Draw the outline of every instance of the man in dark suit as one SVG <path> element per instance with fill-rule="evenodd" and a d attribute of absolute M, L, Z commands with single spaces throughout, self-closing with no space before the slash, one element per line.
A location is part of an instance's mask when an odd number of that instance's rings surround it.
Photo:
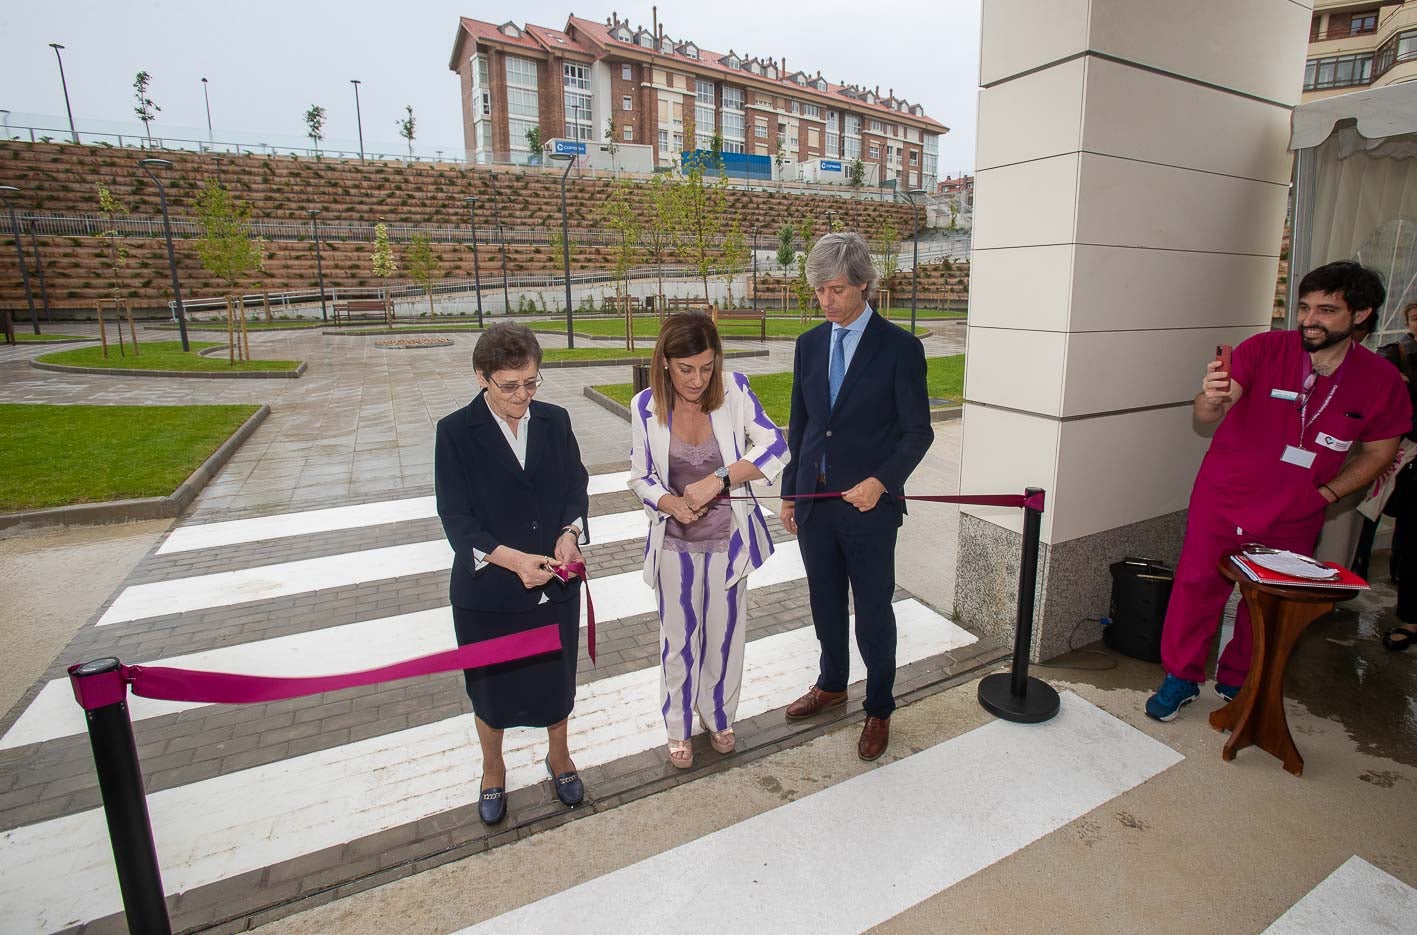
<path fill-rule="evenodd" d="M 815 629 L 822 648 L 818 681 L 786 710 L 788 719 L 800 719 L 845 702 L 849 673 L 848 583 L 855 603 L 857 643 L 866 667 L 865 721 L 857 749 L 863 760 L 876 760 L 888 746 L 895 671 L 896 629 L 893 607 L 895 539 L 905 511 L 904 483 L 932 444 L 923 347 L 919 339 L 874 313 L 869 305 L 877 278 L 866 243 L 858 233 L 824 234 L 810 253 L 805 272 L 828 321 L 804 333 L 796 342 L 788 442 L 792 458 L 783 474 L 781 519 L 788 532 L 797 535 L 807 574 Z M 841 490 L 841 498 L 790 500 L 792 495 Z"/>

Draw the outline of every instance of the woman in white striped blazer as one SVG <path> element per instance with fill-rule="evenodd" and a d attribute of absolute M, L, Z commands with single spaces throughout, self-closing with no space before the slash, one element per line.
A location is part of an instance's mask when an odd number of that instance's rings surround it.
<path fill-rule="evenodd" d="M 761 509 L 747 482 L 778 477 L 789 458 L 784 434 L 768 417 L 743 374 L 724 372 L 722 345 L 713 321 L 701 313 L 670 315 L 661 329 L 650 366 L 650 388 L 635 396 L 631 405 L 632 442 L 629 486 L 642 501 L 650 521 L 644 561 L 644 581 L 656 590 L 661 623 L 661 696 L 671 764 L 682 769 L 693 765 L 691 739 L 695 714 L 717 752 L 730 753 L 735 745 L 733 726 L 741 684 L 746 626 L 746 577 L 773 553 L 773 543 Z M 728 501 L 716 498 L 735 491 L 748 498 Z"/>

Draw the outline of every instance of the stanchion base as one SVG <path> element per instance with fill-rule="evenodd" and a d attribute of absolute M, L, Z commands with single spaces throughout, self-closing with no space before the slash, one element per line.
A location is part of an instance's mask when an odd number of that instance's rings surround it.
<path fill-rule="evenodd" d="M 1012 677 L 1011 673 L 999 673 L 987 676 L 981 680 L 978 691 L 978 700 L 984 709 L 999 718 L 1019 723 L 1039 723 L 1050 719 L 1058 713 L 1060 708 L 1060 699 L 1057 691 L 1045 682 L 1033 677 L 1026 678 L 1025 694 L 1016 697 L 1011 690 Z"/>

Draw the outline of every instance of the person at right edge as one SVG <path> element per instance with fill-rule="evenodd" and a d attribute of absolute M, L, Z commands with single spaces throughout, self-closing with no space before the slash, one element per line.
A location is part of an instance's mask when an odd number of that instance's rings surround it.
<path fill-rule="evenodd" d="M 848 583 L 855 604 L 857 644 L 866 668 L 865 721 L 858 743 L 858 757 L 875 761 L 888 746 L 896 661 L 896 623 L 892 607 L 896 539 L 905 512 L 904 483 L 932 444 L 923 346 L 919 339 L 873 312 L 870 303 L 877 278 L 866 243 L 858 233 L 823 234 L 809 254 L 805 272 L 827 320 L 796 339 L 788 438 L 791 458 L 783 472 L 780 518 L 787 532 L 799 537 L 815 629 L 821 647 L 819 675 L 814 685 L 786 709 L 787 719 L 804 719 L 846 701 L 850 662 L 849 645 Z M 794 501 L 792 495 L 840 491 L 840 497 Z"/>
<path fill-rule="evenodd" d="M 1355 262 L 1339 261 L 1317 268 L 1300 280 L 1296 331 L 1268 331 L 1247 339 L 1232 352 L 1232 373 L 1221 372 L 1219 360 L 1211 362 L 1192 408 L 1197 423 L 1220 423 L 1198 473 L 1189 504 L 1187 527 L 1163 627 L 1161 653 L 1166 677 L 1144 706 L 1148 717 L 1167 722 L 1198 695 L 1211 645 L 1233 586 L 1217 569 L 1223 554 L 1250 542 L 1312 555 L 1328 504 L 1367 485 L 1392 462 L 1400 437 L 1411 429 L 1411 406 L 1397 370 L 1352 339 L 1356 324 L 1377 312 L 1386 294 L 1379 275 Z M 1232 638 L 1221 653 L 1216 670 L 1216 692 L 1228 702 L 1237 695 L 1250 669 L 1252 640 L 1249 610 L 1242 600 L 1237 611 Z M 1355 442 L 1361 449 L 1344 464 Z"/>

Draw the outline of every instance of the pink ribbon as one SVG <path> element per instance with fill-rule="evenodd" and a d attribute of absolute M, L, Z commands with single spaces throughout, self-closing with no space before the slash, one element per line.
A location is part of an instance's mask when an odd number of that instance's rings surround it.
<path fill-rule="evenodd" d="M 580 560 L 553 566 L 549 570 L 564 583 L 568 582 L 571 577 L 579 576 L 584 583 L 584 590 L 587 608 L 587 638 L 588 654 L 594 666 L 596 659 L 596 637 L 594 608 L 588 583 L 588 575 L 585 563 Z"/>
<path fill-rule="evenodd" d="M 1040 513 L 1044 511 L 1045 494 L 1042 490 L 1033 494 L 991 495 L 912 495 L 896 496 L 896 498 L 911 501 L 1011 507 L 1029 509 Z M 815 492 L 781 496 L 781 499 L 791 501 L 839 498 L 843 496 L 843 492 Z M 750 495 L 719 496 L 723 500 L 748 500 L 757 498 Z"/>
<path fill-rule="evenodd" d="M 270 702 L 437 673 L 495 665 L 558 651 L 562 648 L 558 626 L 548 625 L 373 669 L 326 676 L 292 677 L 257 676 L 142 665 L 120 666 L 115 672 L 84 677 L 74 675 L 77 665 L 68 668 L 77 702 L 88 711 L 124 700 L 123 685 L 140 697 L 176 701 L 245 704 Z"/>

